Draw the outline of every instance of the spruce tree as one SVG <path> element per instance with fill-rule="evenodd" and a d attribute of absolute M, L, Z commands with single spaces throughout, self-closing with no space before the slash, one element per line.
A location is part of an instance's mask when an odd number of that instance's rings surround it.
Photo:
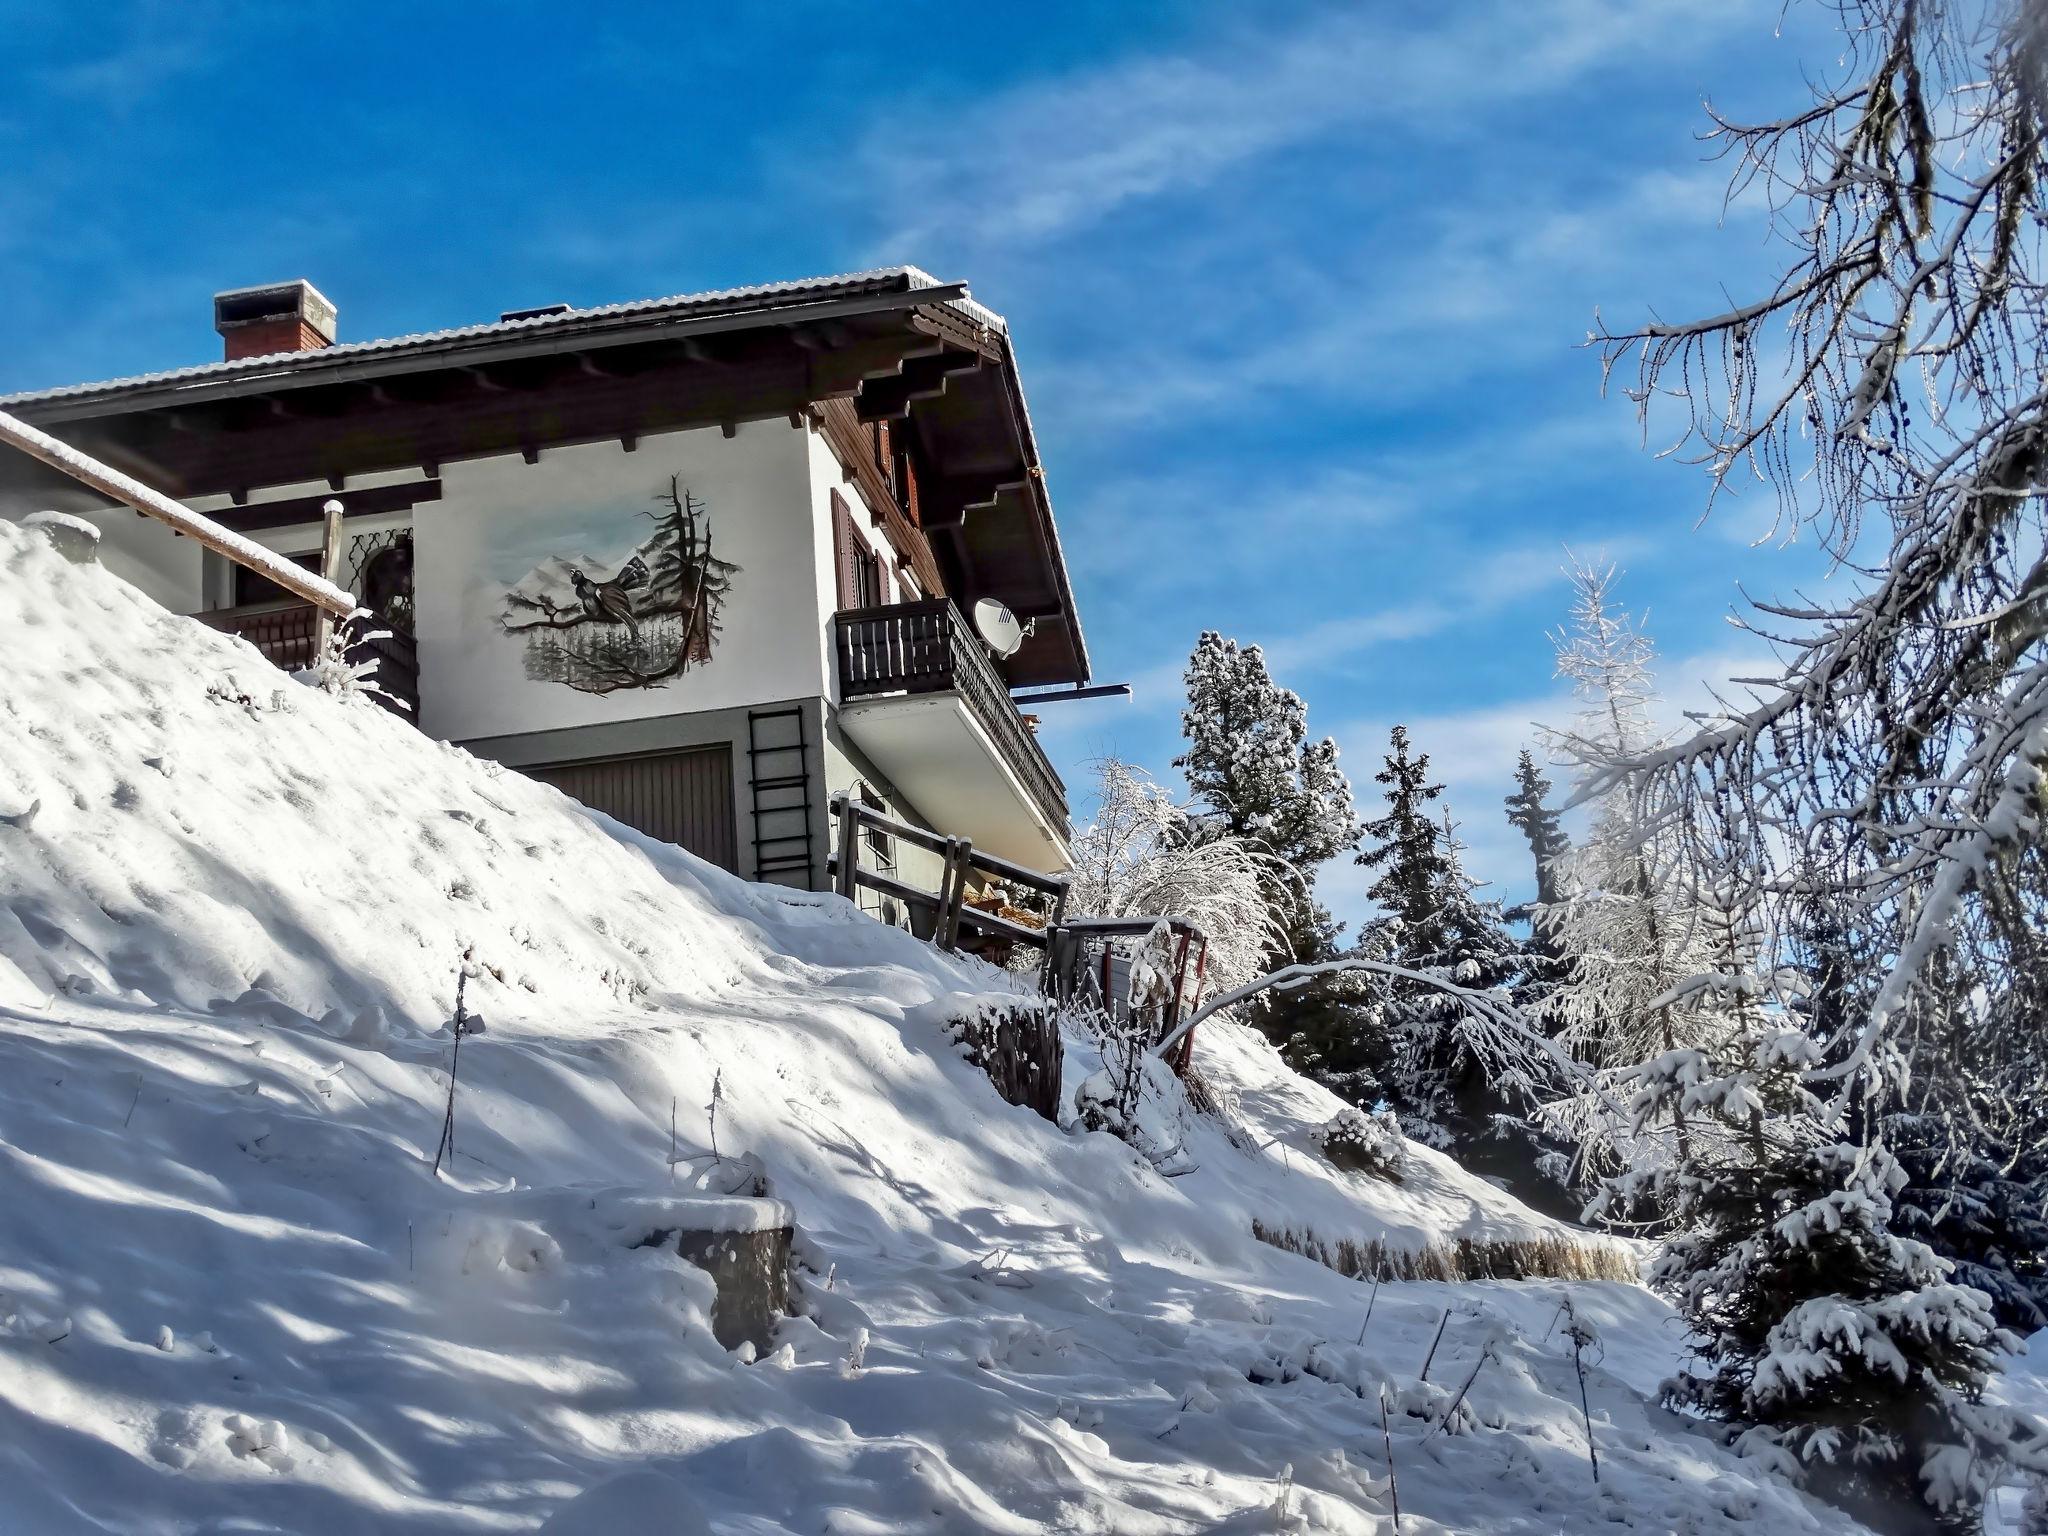
<path fill-rule="evenodd" d="M 1556 905 L 1561 894 L 1560 863 L 1571 847 L 1569 839 L 1562 830 L 1559 813 L 1545 802 L 1553 784 L 1537 767 L 1530 749 L 1524 748 L 1519 754 L 1516 771 L 1516 789 L 1505 800 L 1508 821 L 1530 844 L 1534 871 L 1535 901 L 1508 911 L 1509 919 L 1530 921 L 1535 946 L 1547 949 L 1546 913 Z"/>
<path fill-rule="evenodd" d="M 2043 940 L 2029 927 L 1938 956 L 1927 972 L 1931 983 L 1910 997 L 1899 1031 L 1912 1067 L 1872 1086 L 1855 1101 L 1849 1129 L 1856 1140 L 1883 1139 L 1905 1178 L 1893 1197 L 1895 1231 L 1925 1243 L 1955 1267 L 1955 1279 L 1987 1293 L 1999 1324 L 2023 1335 L 2048 1325 L 2048 1093 L 2042 1092 L 2042 1044 L 2032 1021 L 2042 1016 L 2041 969 L 2031 958 Z M 1798 1010 L 1807 1033 L 1824 1042 L 1841 1038 L 1869 1008 L 1881 964 L 1869 936 L 1811 909 L 1797 935 L 1793 962 L 1803 982 Z"/>
<path fill-rule="evenodd" d="M 1744 1450 L 1776 1457 L 1853 1513 L 1886 1531 L 1973 1531 L 1984 1493 L 2008 1459 L 2027 1466 L 2043 1454 L 2036 1427 L 1977 1401 L 2002 1337 L 1983 1292 L 1953 1282 L 1947 1261 L 1894 1229 L 1894 1201 L 1905 1176 L 1885 1149 L 1839 1141 L 1804 1082 L 1823 1061 L 1822 1048 L 1804 1033 L 1757 1028 L 1720 1050 L 1680 1049 L 1662 1054 L 1638 1070 L 1635 1112 L 1641 1120 L 1684 1115 L 1691 1127 L 1685 1155 L 1676 1165 L 1622 1174 L 1611 1185 L 1623 1204 L 1649 1192 L 1678 1226 L 1651 1269 L 1650 1281 L 1681 1309 L 1705 1368 L 1665 1383 L 1665 1398 L 1681 1410 L 1739 1426 Z"/>
<path fill-rule="evenodd" d="M 1188 703 L 1181 719 L 1187 746 L 1174 765 L 1184 770 L 1195 804 L 1218 829 L 1275 857 L 1266 892 L 1280 938 L 1265 956 L 1265 968 L 1327 962 L 1341 954 L 1342 927 L 1314 897 L 1318 866 L 1357 845 L 1360 829 L 1333 739 L 1310 740 L 1305 702 L 1273 681 L 1262 650 L 1204 631 L 1192 655 L 1185 676 Z M 1370 1105 L 1379 1093 L 1371 1062 L 1359 1048 L 1360 1023 L 1353 984 L 1342 978 L 1284 993 L 1264 995 L 1245 1006 L 1246 1017 L 1279 1045 L 1292 1064 L 1355 1103 Z"/>
<path fill-rule="evenodd" d="M 1367 893 L 1380 909 L 1361 937 L 1360 954 L 1445 978 L 1472 990 L 1505 989 L 1521 973 L 1522 949 L 1506 931 L 1497 905 L 1477 897 L 1477 883 L 1464 874 L 1449 816 L 1433 814 L 1443 787 L 1429 780 L 1427 754 L 1413 753 L 1405 727 L 1396 726 L 1378 783 L 1384 786 L 1387 809 L 1364 827 L 1368 844 L 1356 861 L 1377 875 Z M 1497 1160 L 1527 1172 L 1530 1133 L 1525 1117 L 1534 1089 L 1521 1062 L 1500 1059 L 1460 999 L 1424 982 L 1376 976 L 1367 986 L 1372 1043 L 1390 1101 L 1410 1136 L 1477 1161 L 1486 1153 L 1483 1143 L 1514 1144 L 1514 1154 Z"/>
<path fill-rule="evenodd" d="M 1331 738 L 1309 741 L 1306 706 L 1299 695 L 1274 683 L 1260 646 L 1242 647 L 1214 632 L 1203 632 L 1185 673 L 1188 704 L 1181 718 L 1188 749 L 1173 764 L 1184 770 L 1192 795 L 1234 835 L 1258 843 L 1312 881 L 1316 867 L 1356 845 L 1359 833 L 1349 783 L 1338 766 L 1338 749 Z"/>

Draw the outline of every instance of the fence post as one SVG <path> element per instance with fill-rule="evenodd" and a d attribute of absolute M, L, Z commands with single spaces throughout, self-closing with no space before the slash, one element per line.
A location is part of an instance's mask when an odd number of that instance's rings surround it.
<path fill-rule="evenodd" d="M 837 819 L 839 843 L 836 888 L 839 895 L 854 900 L 856 888 L 856 872 L 859 840 L 857 819 L 849 795 L 843 793 L 834 797 L 832 804 Z"/>
<path fill-rule="evenodd" d="M 961 910 L 964 905 L 966 876 L 971 847 L 969 839 L 949 837 L 941 894 L 938 931 L 942 949 L 950 951 L 957 949 L 961 922 Z"/>
<path fill-rule="evenodd" d="M 327 582 L 337 586 L 342 556 L 343 505 L 339 500 L 330 498 L 322 505 L 323 527 L 320 576 Z M 316 608 L 314 640 L 314 663 L 326 655 L 333 631 L 334 617 L 324 608 Z"/>

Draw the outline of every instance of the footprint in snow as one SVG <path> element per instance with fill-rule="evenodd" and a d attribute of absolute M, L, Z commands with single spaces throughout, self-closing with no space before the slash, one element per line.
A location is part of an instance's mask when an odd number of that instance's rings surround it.
<path fill-rule="evenodd" d="M 201 1444 L 206 1416 L 196 1409 L 185 1407 L 166 1409 L 158 1414 L 147 1449 L 151 1458 L 169 1467 L 181 1469 L 189 1465 Z"/>

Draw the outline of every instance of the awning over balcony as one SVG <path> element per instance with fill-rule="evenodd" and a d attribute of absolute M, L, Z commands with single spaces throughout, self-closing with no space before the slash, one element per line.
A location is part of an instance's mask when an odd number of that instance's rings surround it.
<path fill-rule="evenodd" d="M 1063 785 L 953 604 L 941 599 L 840 613 L 836 620 L 842 727 L 851 741 L 938 831 L 970 839 L 976 846 L 1031 868 L 1060 873 L 1070 866 L 1068 811 Z"/>

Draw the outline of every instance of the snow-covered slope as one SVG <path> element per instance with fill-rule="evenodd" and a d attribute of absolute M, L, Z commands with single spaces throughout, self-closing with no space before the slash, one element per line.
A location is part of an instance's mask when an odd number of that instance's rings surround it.
<path fill-rule="evenodd" d="M 1642 1401 L 1677 1355 L 1676 1323 L 1645 1291 L 1619 1283 L 1361 1284 L 1251 1238 L 1253 1217 L 1337 1242 L 1576 1239 L 1427 1151 L 1400 1188 L 1338 1176 L 1308 1150 L 1307 1133 L 1337 1108 L 1244 1030 L 1205 1026 L 1196 1057 L 1232 1116 L 1185 1116 L 1172 1178 L 1107 1136 L 1071 1134 L 1004 1103 L 950 1044 L 943 1018 L 1011 980 L 874 924 L 837 899 L 750 886 L 585 812 L 553 791 L 434 744 L 370 705 L 293 684 L 237 643 L 160 610 L 100 569 L 67 565 L 38 534 L 0 523 L 0 1532 L 245 1532 L 703 1530 L 722 1532 L 1384 1530 L 1392 1508 L 1378 1404 L 1385 1391 L 1405 1532 L 1849 1528 Z M 685 1155 L 707 1150 L 713 1081 L 721 1083 L 717 1147 L 756 1158 L 799 1224 L 806 1308 L 759 1363 L 719 1350 L 708 1331 L 709 1282 L 666 1250 L 631 1246 L 712 1165 L 669 1166 L 672 1113 Z M 466 997 L 489 1027 L 463 1049 L 453 1178 L 434 1179 L 458 956 L 469 946 L 484 969 Z M 1586 1374 L 1602 1481 L 1591 1478 L 1571 1351 L 1555 1321 L 1564 1294 L 1603 1335 Z M 1430 1426 L 1493 1341 L 1453 1431 Z M 1416 1379 L 1446 1305 L 1453 1309 L 1427 1382 Z M 1074 1036 L 1068 1082 L 1092 1065 Z"/>

